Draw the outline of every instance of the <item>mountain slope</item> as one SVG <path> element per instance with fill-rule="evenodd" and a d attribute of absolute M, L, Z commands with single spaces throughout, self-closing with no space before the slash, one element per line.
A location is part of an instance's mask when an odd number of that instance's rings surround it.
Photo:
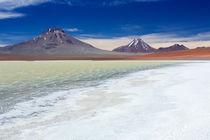
<path fill-rule="evenodd" d="M 143 39 L 134 39 L 132 42 L 127 45 L 119 47 L 114 49 L 113 51 L 118 52 L 122 52 L 137 53 L 151 53 L 156 51 L 157 50 L 153 48 L 142 40 Z"/>
<path fill-rule="evenodd" d="M 81 59 L 86 58 L 100 57 L 119 56 L 120 54 L 107 51 L 98 49 L 89 44 L 83 42 L 72 37 L 66 33 L 61 29 L 57 28 L 52 28 L 54 29 L 49 29 L 31 40 L 17 44 L 9 46 L 3 47 L 0 51 L 0 57 L 24 58 L 35 59 L 72 59 L 77 58 Z"/>

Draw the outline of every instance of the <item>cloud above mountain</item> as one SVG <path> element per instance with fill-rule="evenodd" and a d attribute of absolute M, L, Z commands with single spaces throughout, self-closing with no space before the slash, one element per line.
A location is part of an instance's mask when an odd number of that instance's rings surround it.
<path fill-rule="evenodd" d="M 71 32 L 77 32 L 81 31 L 77 28 L 67 28 L 63 30 L 66 30 L 64 31 Z"/>

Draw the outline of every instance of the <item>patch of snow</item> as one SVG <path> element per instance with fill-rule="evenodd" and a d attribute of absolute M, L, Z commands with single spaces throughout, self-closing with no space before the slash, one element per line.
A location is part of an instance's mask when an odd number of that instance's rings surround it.
<path fill-rule="evenodd" d="M 136 46 L 137 45 L 139 41 L 135 39 L 135 41 L 134 45 Z"/>
<path fill-rule="evenodd" d="M 131 45 L 135 42 L 133 40 L 129 45 L 128 47 L 133 46 Z"/>

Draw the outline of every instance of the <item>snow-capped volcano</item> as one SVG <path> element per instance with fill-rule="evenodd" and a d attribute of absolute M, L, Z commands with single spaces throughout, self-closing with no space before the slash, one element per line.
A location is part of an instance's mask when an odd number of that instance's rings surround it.
<path fill-rule="evenodd" d="M 153 48 L 142 40 L 143 39 L 137 38 L 139 39 L 134 39 L 132 42 L 127 45 L 119 47 L 113 50 L 113 51 L 120 52 L 124 52 L 139 53 L 149 53 L 154 52 L 157 50 Z"/>

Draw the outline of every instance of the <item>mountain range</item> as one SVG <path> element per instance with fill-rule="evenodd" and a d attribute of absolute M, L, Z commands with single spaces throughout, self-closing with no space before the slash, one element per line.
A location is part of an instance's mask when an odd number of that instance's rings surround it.
<path fill-rule="evenodd" d="M 164 52 L 168 52 L 182 50 L 188 50 L 189 48 L 185 47 L 187 46 L 176 44 L 172 46 L 164 48 L 162 47 L 158 49 L 156 49 L 152 47 L 143 41 L 142 39 L 138 38 L 139 39 L 135 39 L 127 45 L 123 46 L 113 49 L 113 51 L 117 52 L 121 52 L 136 53 L 151 53 Z"/>
<path fill-rule="evenodd" d="M 192 50 L 183 45 L 176 44 L 169 47 L 155 49 L 139 38 L 135 39 L 128 44 L 117 48 L 112 51 L 108 51 L 99 49 L 87 43 L 81 41 L 69 35 L 63 30 L 59 28 L 50 28 L 38 36 L 28 41 L 16 44 L 3 47 L 0 47 L 0 60 L 75 60 L 73 59 L 80 60 L 97 60 L 132 59 L 148 59 L 152 58 L 156 59 L 161 58 L 168 59 L 185 58 L 190 57 L 191 60 L 194 54 L 194 57 L 197 51 L 198 51 L 199 56 L 196 55 L 196 58 L 210 58 L 209 48 L 201 47 Z"/>

